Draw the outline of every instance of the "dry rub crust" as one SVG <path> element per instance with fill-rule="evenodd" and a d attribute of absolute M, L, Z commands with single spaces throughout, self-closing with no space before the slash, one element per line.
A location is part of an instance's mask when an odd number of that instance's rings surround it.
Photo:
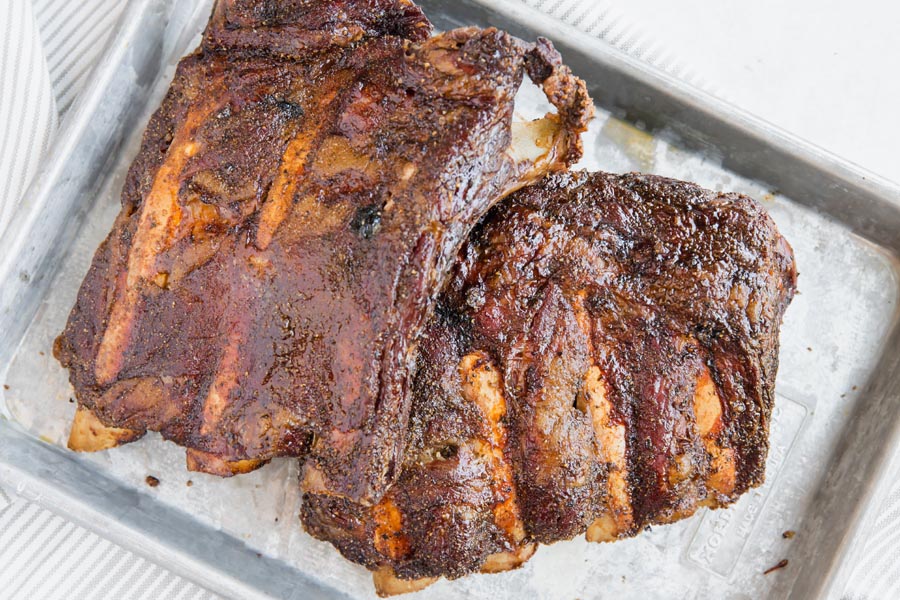
<path fill-rule="evenodd" d="M 399 472 L 410 406 L 410 377 L 418 339 L 458 250 L 473 224 L 502 196 L 576 162 L 592 107 L 583 83 L 572 75 L 546 40 L 531 45 L 495 29 L 463 28 L 431 37 L 430 23 L 409 0 L 303 1 L 219 0 L 199 50 L 181 61 L 168 94 L 146 130 L 142 147 L 125 182 L 120 215 L 96 255 L 54 353 L 69 371 L 79 404 L 114 429 L 157 432 L 188 449 L 189 467 L 225 476 L 255 468 L 276 456 L 301 456 L 306 489 L 376 504 Z M 513 99 L 525 74 L 542 86 L 558 112 L 532 124 L 513 126 Z M 134 438 L 116 434 L 103 443 L 114 445 Z"/>
<path fill-rule="evenodd" d="M 761 206 L 745 196 L 707 191 L 695 185 L 652 176 L 575 173 L 555 175 L 515 194 L 491 211 L 469 237 L 421 344 L 405 462 L 399 478 L 384 500 L 391 503 L 389 528 L 378 510 L 318 494 L 305 494 L 301 518 L 309 533 L 333 543 L 346 557 L 395 580 L 414 581 L 417 589 L 439 576 L 451 578 L 515 567 L 529 558 L 538 543 L 550 543 L 584 534 L 591 541 L 610 541 L 634 535 L 650 524 L 668 523 L 689 516 L 702 506 L 723 507 L 763 481 L 777 360 L 779 325 L 796 287 L 796 271 L 791 250 Z"/>

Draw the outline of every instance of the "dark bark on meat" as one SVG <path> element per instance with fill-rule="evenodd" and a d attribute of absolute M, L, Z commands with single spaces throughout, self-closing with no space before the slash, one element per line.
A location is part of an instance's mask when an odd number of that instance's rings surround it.
<path fill-rule="evenodd" d="M 404 444 L 410 400 L 409 381 L 416 354 L 415 340 L 428 320 L 457 250 L 472 226 L 501 196 L 577 159 L 590 105 L 583 83 L 573 77 L 546 42 L 532 46 L 494 29 L 466 28 L 430 38 L 430 25 L 417 7 L 405 0 L 342 2 L 220 0 L 199 50 L 182 61 L 165 101 L 151 121 L 123 192 L 122 211 L 87 275 L 66 328 L 56 343 L 56 355 L 68 369 L 80 404 L 107 426 L 142 432 L 152 429 L 189 448 L 189 465 L 221 474 L 241 473 L 275 456 L 304 456 L 306 488 L 366 501 L 377 501 L 394 478 Z M 527 70 L 543 86 L 560 113 L 551 117 L 542 157 L 519 160 L 510 146 L 514 96 Z"/>
<path fill-rule="evenodd" d="M 695 185 L 650 175 L 558 174 L 512 195 L 486 215 L 463 249 L 421 346 L 406 458 L 399 480 L 382 502 L 395 508 L 394 528 L 385 528 L 379 510 L 316 494 L 306 494 L 301 519 L 314 536 L 331 541 L 348 558 L 374 569 L 389 567 L 399 578 L 455 577 L 480 569 L 490 555 L 514 550 L 532 542 L 551 543 L 585 532 L 596 541 L 634 535 L 648 525 L 687 517 L 700 506 L 723 507 L 763 480 L 778 353 L 778 330 L 797 283 L 792 251 L 761 206 L 745 196 L 710 192 Z M 472 354 L 497 370 L 506 410 L 491 415 L 463 391 Z M 494 455 L 471 451 L 489 441 L 492 418 L 506 431 L 495 447 L 513 474 L 509 488 L 493 484 L 505 473 Z M 496 508 L 510 501 L 523 532 L 504 525 Z M 401 542 L 387 548 L 379 539 L 386 531 Z M 616 462 L 615 436 L 621 436 L 623 457 Z"/>

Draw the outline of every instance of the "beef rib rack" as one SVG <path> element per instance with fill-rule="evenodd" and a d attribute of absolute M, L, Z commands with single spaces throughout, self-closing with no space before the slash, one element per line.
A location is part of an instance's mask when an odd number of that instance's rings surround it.
<path fill-rule="evenodd" d="M 93 451 L 132 441 L 152 430 L 187 448 L 188 468 L 225 476 L 248 471 L 279 455 L 302 457 L 305 489 L 365 502 L 377 502 L 396 476 L 405 443 L 417 339 L 428 320 L 458 250 L 476 221 L 504 195 L 574 163 L 582 154 L 579 137 L 594 109 L 582 82 L 573 76 L 546 39 L 528 44 L 496 29 L 463 28 L 435 35 L 420 9 L 406 0 L 314 1 L 218 0 L 200 48 L 180 62 L 168 94 L 150 122 L 122 192 L 122 208 L 108 236 L 97 251 L 66 326 L 55 345 L 55 355 L 68 370 L 79 403 L 69 444 L 74 450 Z M 514 122 L 514 99 L 525 74 L 542 87 L 557 112 L 530 122 Z"/>
<path fill-rule="evenodd" d="M 778 359 L 778 327 L 797 286 L 793 252 L 763 209 L 747 196 L 709 192 L 696 185 L 650 175 L 556 174 L 515 193 L 487 214 L 463 249 L 421 345 L 405 459 L 398 481 L 376 506 L 365 506 L 345 498 L 306 492 L 301 517 L 311 535 L 331 542 L 349 559 L 373 569 L 377 589 L 382 595 L 417 590 L 441 577 L 455 578 L 474 571 L 495 572 L 514 568 L 530 558 L 538 546 L 584 534 L 589 541 L 610 541 L 636 534 L 648 525 L 667 523 L 692 515 L 700 506 L 723 507 L 763 481 Z"/>

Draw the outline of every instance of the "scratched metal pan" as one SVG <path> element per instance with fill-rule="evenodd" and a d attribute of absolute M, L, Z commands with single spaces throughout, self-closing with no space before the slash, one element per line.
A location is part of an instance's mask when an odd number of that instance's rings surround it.
<path fill-rule="evenodd" d="M 766 484 L 728 510 L 704 512 L 678 524 L 656 528 L 632 540 L 600 545 L 577 540 L 545 547 L 522 570 L 439 582 L 421 595 L 430 598 L 490 597 L 793 598 L 838 597 L 849 574 L 845 558 L 860 538 L 860 523 L 882 489 L 889 451 L 897 443 L 900 400 L 900 334 L 897 327 L 900 262 L 900 188 L 825 153 L 511 0 L 422 0 L 427 13 L 441 30 L 462 25 L 496 25 L 528 40 L 542 35 L 553 40 L 575 72 L 586 80 L 598 105 L 598 118 L 586 138 L 585 167 L 612 171 L 643 170 L 694 180 L 710 187 L 746 192 L 764 203 L 795 250 L 800 270 L 800 293 L 788 311 L 782 334 L 781 362 Z M 51 156 L 0 244 L 0 476 L 3 485 L 224 596 L 261 598 L 372 597 L 367 572 L 339 558 L 331 547 L 304 535 L 297 520 L 299 497 L 293 461 L 276 461 L 256 473 L 227 480 L 186 472 L 180 450 L 156 437 L 98 455 L 74 455 L 63 448 L 73 407 L 66 375 L 49 354 L 53 338 L 61 329 L 94 250 L 114 219 L 124 173 L 137 151 L 141 130 L 165 91 L 178 58 L 196 45 L 212 1 L 131 0 L 122 23 L 76 108 L 69 113 Z M 762 571 L 786 558 L 789 566 L 765 576 Z M 162 481 L 152 489 L 143 482 L 150 473 Z"/>

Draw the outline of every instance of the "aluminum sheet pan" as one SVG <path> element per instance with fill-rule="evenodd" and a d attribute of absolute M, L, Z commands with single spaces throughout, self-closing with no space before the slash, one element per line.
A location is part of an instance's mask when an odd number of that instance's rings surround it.
<path fill-rule="evenodd" d="M 897 326 L 900 289 L 900 189 L 651 69 L 591 38 L 510 0 L 422 0 L 422 4 L 439 29 L 462 25 L 496 25 L 529 40 L 541 34 L 553 40 L 575 72 L 586 80 L 598 105 L 598 116 L 586 138 L 584 167 L 612 171 L 642 170 L 692 180 L 712 188 L 747 193 L 763 202 L 795 249 L 800 271 L 800 292 L 787 313 L 782 335 L 781 367 L 766 484 L 727 510 L 702 512 L 691 519 L 614 544 L 587 544 L 582 539 L 542 548 L 523 569 L 500 575 L 476 575 L 453 582 L 442 581 L 419 595 L 430 598 L 608 597 L 675 598 L 838 597 L 848 574 L 841 560 L 858 537 L 861 518 L 881 488 L 888 452 L 897 441 L 900 400 L 900 331 Z M 126 447 L 95 455 L 74 455 L 63 448 L 74 407 L 65 373 L 51 356 L 52 339 L 61 330 L 94 250 L 115 218 L 124 173 L 137 151 L 143 126 L 165 92 L 178 59 L 198 42 L 211 1 L 131 0 L 122 26 L 77 107 L 69 115 L 54 151 L 0 244 L 0 458 L 0 480 L 18 492 L 223 595 L 256 598 L 374 598 L 368 573 L 302 532 L 297 519 L 299 501 L 294 462 L 281 459 L 252 474 L 228 480 L 186 472 L 181 450 L 153 435 Z M 539 109 L 538 95 L 525 88 L 517 106 L 523 114 Z M 787 557 L 788 567 L 765 577 L 762 572 Z M 152 473 L 162 483 L 151 490 L 143 481 Z M 786 529 L 798 532 L 791 541 L 781 536 Z"/>

